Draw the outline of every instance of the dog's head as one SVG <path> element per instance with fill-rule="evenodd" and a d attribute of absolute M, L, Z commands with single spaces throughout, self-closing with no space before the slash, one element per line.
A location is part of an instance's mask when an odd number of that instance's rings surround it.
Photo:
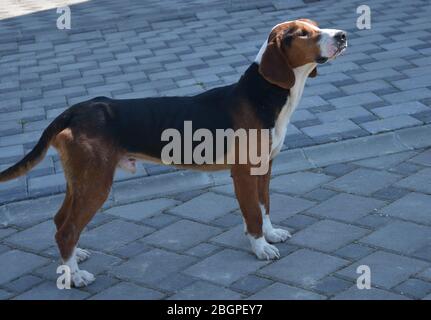
<path fill-rule="evenodd" d="M 333 29 L 320 29 L 315 21 L 307 19 L 300 19 L 298 20 L 285 22 L 277 25 L 272 29 L 267 41 L 262 47 L 255 61 L 259 63 L 259 72 L 267 81 L 286 89 L 290 89 L 295 83 L 295 77 L 293 69 L 309 64 L 317 65 L 326 62 L 335 58 L 347 48 L 347 36 L 345 31 Z M 318 74 L 315 66 L 308 76 L 314 77 Z"/>

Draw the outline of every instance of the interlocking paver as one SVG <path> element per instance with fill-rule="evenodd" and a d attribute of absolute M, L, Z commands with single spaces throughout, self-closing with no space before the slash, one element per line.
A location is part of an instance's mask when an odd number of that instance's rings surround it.
<path fill-rule="evenodd" d="M 279 176 L 272 179 L 270 185 L 270 189 L 279 192 L 283 193 L 302 194 L 310 191 L 316 188 L 322 184 L 331 180 L 332 178 L 326 175 L 322 174 L 307 172 L 299 172 L 286 175 Z"/>
<path fill-rule="evenodd" d="M 366 229 L 361 228 L 329 220 L 322 220 L 294 234 L 290 242 L 297 245 L 314 249 L 326 252 L 331 252 L 363 236 L 367 233 Z"/>
<path fill-rule="evenodd" d="M 138 239 L 148 234 L 154 230 L 148 227 L 143 226 L 132 223 L 119 220 L 115 220 L 110 222 L 109 222 L 82 234 L 80 241 L 81 246 L 93 248 L 100 250 L 113 250 Z"/>
<path fill-rule="evenodd" d="M 125 280 L 132 280 L 138 283 L 157 285 L 157 283 L 169 276 L 184 269 L 189 265 L 196 261 L 196 259 L 192 257 L 169 252 L 164 250 L 156 249 L 151 250 L 151 251 L 141 254 L 114 268 L 109 272 L 118 277 Z"/>
<path fill-rule="evenodd" d="M 368 289 L 361 289 L 363 290 L 358 289 L 355 285 L 349 289 L 339 294 L 334 297 L 335 300 L 407 300 L 408 298 L 404 296 L 387 291 L 375 288 Z"/>
<path fill-rule="evenodd" d="M 144 242 L 160 247 L 172 250 L 178 250 L 182 251 L 190 248 L 198 244 L 203 241 L 205 241 L 216 234 L 220 232 L 220 229 L 191 221 L 181 220 L 155 232 L 143 239 Z"/>
<path fill-rule="evenodd" d="M 412 192 L 401 198 L 397 200 L 391 204 L 382 209 L 381 212 L 390 216 L 413 221 L 419 223 L 431 223 L 431 196 L 419 193 Z"/>
<path fill-rule="evenodd" d="M 123 282 L 110 287 L 91 297 L 91 300 L 148 300 L 159 299 L 163 297 L 163 293 L 150 289 L 138 286 L 134 284 Z"/>
<path fill-rule="evenodd" d="M 119 217 L 138 221 L 147 218 L 151 217 L 162 211 L 175 205 L 180 203 L 171 199 L 165 199 L 157 199 L 139 202 L 121 206 L 111 208 L 105 211 L 105 213 Z"/>
<path fill-rule="evenodd" d="M 420 171 L 410 176 L 403 179 L 396 183 L 396 186 L 409 189 L 415 191 L 423 192 L 426 193 L 431 194 L 431 168 L 427 168 Z"/>
<path fill-rule="evenodd" d="M 29 253 L 17 250 L 11 250 L 0 255 L 0 262 L 1 270 L 3 270 L 0 275 L 0 284 L 4 284 L 29 272 L 30 271 L 47 263 L 48 261 L 47 259 L 34 254 Z"/>
<path fill-rule="evenodd" d="M 408 258 L 390 253 L 379 251 L 377 251 L 342 270 L 337 272 L 337 274 L 350 278 L 353 280 L 357 279 L 358 275 L 357 270 L 358 266 L 365 265 L 369 267 L 372 272 L 372 284 L 384 288 L 389 289 L 409 278 L 413 274 L 415 274 L 423 270 L 428 264 L 420 260 Z"/>
<path fill-rule="evenodd" d="M 409 222 L 394 221 L 372 233 L 368 236 L 362 239 L 361 242 L 387 249 L 396 251 L 407 254 L 412 253 L 427 244 L 431 241 L 431 228 L 413 223 Z"/>
<path fill-rule="evenodd" d="M 239 299 L 243 296 L 241 294 L 233 291 L 214 284 L 203 281 L 196 281 L 196 282 L 180 291 L 169 298 L 171 300 L 221 300 L 219 299 L 228 300 L 232 300 Z"/>
<path fill-rule="evenodd" d="M 273 278 L 298 284 L 302 286 L 310 287 L 316 284 L 316 282 L 329 274 L 346 265 L 348 261 L 336 257 L 306 249 L 301 249 L 261 269 L 259 273 Z M 316 269 L 316 264 L 320 266 Z"/>
<path fill-rule="evenodd" d="M 207 173 L 178 170 L 171 167 L 143 163 L 135 175 L 118 171 L 110 198 L 83 233 L 79 246 L 91 248 L 92 256 L 81 267 L 97 275 L 97 281 L 85 289 L 57 290 L 55 284 L 59 254 L 54 239 L 55 227 L 52 219 L 63 201 L 64 184 L 63 171 L 57 154 L 51 147 L 46 158 L 26 176 L 0 185 L 0 270 L 0 299 L 192 299 L 381 299 L 430 298 L 431 229 L 428 206 L 431 182 L 430 177 L 431 89 L 428 85 L 431 59 L 429 6 L 426 1 L 412 0 L 407 4 L 398 0 L 392 1 L 389 9 L 385 0 L 374 0 L 372 30 L 358 30 L 353 27 L 357 2 L 327 0 L 305 4 L 301 1 L 255 0 L 245 1 L 209 0 L 202 7 L 202 0 L 178 3 L 175 10 L 165 1 L 150 1 L 144 6 L 138 0 L 106 1 L 97 0 L 74 4 L 72 30 L 60 33 L 52 23 L 56 6 L 70 4 L 72 0 L 28 4 L 22 1 L 4 0 L 6 4 L 0 12 L 1 47 L 0 66 L 0 170 L 4 169 L 18 160 L 34 146 L 41 133 L 54 117 L 69 106 L 99 95 L 123 98 L 192 94 L 235 82 L 253 60 L 268 32 L 274 24 L 293 17 L 291 6 L 303 16 L 318 21 L 320 26 L 348 29 L 350 45 L 345 54 L 336 61 L 318 67 L 319 76 L 308 80 L 300 103 L 287 130 L 284 148 L 274 163 L 271 185 L 271 220 L 291 231 L 293 239 L 276 245 L 282 254 L 279 261 L 258 261 L 251 251 L 228 172 Z M 372 264 L 372 277 L 380 287 L 361 291 L 355 285 L 355 265 L 368 262 Z M 336 273 L 343 269 L 354 272 L 348 276 Z"/>
<path fill-rule="evenodd" d="M 229 197 L 224 196 L 209 192 L 184 203 L 168 211 L 172 213 L 183 217 L 205 222 L 208 222 L 222 215 L 234 210 L 238 207 L 236 200 Z"/>
<path fill-rule="evenodd" d="M 325 298 L 324 296 L 299 288 L 294 287 L 284 284 L 280 283 L 276 283 L 264 289 L 249 297 L 250 300 L 320 300 Z"/>
<path fill-rule="evenodd" d="M 400 176 L 393 174 L 385 172 L 359 168 L 348 174 L 333 181 L 326 184 L 326 186 L 337 190 L 360 195 L 369 195 L 398 180 Z"/>
<path fill-rule="evenodd" d="M 348 194 L 346 193 L 340 193 L 331 198 L 308 210 L 311 213 L 319 216 L 352 222 L 366 215 L 383 206 L 386 202 L 371 198 Z"/>
<path fill-rule="evenodd" d="M 220 283 L 225 285 L 229 285 L 249 273 L 257 270 L 263 266 L 269 263 L 269 261 L 263 261 L 257 260 L 254 256 L 250 254 L 229 249 L 226 249 L 209 257 L 194 265 L 188 268 L 184 272 L 187 274 L 209 281 L 216 283 Z"/>

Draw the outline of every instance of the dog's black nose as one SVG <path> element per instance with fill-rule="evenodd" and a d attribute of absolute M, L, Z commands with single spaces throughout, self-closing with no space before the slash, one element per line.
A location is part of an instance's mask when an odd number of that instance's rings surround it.
<path fill-rule="evenodd" d="M 347 39 L 347 35 L 346 32 L 342 31 L 337 32 L 334 36 L 335 40 L 337 40 L 337 42 L 342 44 L 346 43 Z"/>

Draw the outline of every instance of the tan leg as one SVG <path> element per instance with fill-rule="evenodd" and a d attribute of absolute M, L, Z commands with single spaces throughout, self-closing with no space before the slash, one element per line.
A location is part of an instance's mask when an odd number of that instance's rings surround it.
<path fill-rule="evenodd" d="M 55 237 L 63 263 L 70 268 L 73 286 L 79 287 L 87 285 L 94 281 L 94 276 L 86 271 L 79 269 L 77 263 L 88 255 L 88 251 L 76 248 L 81 232 L 103 204 L 109 194 L 113 179 L 116 163 L 115 153 L 111 151 L 107 155 L 108 146 L 103 146 L 102 140 L 97 143 L 93 142 L 92 147 L 74 139 L 65 138 L 56 140 L 56 146 L 60 153 L 68 185 L 65 200 L 55 219 L 57 230 Z"/>
<path fill-rule="evenodd" d="M 259 259 L 274 259 L 279 258 L 279 252 L 277 248 L 266 241 L 263 235 L 262 224 L 262 214 L 259 202 L 259 194 L 258 189 L 259 177 L 257 176 L 250 175 L 249 167 L 242 165 L 234 165 L 231 170 L 235 191 L 243 216 L 245 224 L 245 231 L 250 241 L 251 245 L 253 251 Z"/>
<path fill-rule="evenodd" d="M 269 165 L 268 173 L 264 175 L 258 176 L 259 200 L 262 212 L 262 228 L 263 234 L 266 240 L 271 243 L 277 243 L 286 241 L 287 239 L 291 237 L 290 233 L 286 230 L 278 228 L 274 228 L 272 225 L 269 214 L 270 212 L 270 200 L 269 187 L 271 174 L 272 160 Z"/>

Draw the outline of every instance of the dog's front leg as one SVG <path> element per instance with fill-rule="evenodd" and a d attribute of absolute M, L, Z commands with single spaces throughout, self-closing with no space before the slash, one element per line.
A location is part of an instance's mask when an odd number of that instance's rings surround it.
<path fill-rule="evenodd" d="M 238 200 L 242 212 L 245 225 L 244 230 L 249 239 L 253 251 L 259 259 L 277 259 L 280 257 L 279 250 L 274 246 L 267 242 L 263 234 L 262 223 L 263 225 L 262 212 L 259 203 L 258 176 L 250 175 L 250 168 L 245 165 L 234 165 L 231 170 L 231 174 L 233 179 L 236 196 Z"/>
<path fill-rule="evenodd" d="M 258 176 L 258 184 L 259 202 L 262 212 L 263 226 L 262 228 L 265 239 L 270 243 L 277 243 L 286 241 L 287 239 L 291 237 L 289 231 L 279 228 L 273 228 L 270 218 L 270 200 L 269 187 L 271 174 L 272 164 L 272 159 L 269 164 L 268 172 L 264 175 Z"/>

